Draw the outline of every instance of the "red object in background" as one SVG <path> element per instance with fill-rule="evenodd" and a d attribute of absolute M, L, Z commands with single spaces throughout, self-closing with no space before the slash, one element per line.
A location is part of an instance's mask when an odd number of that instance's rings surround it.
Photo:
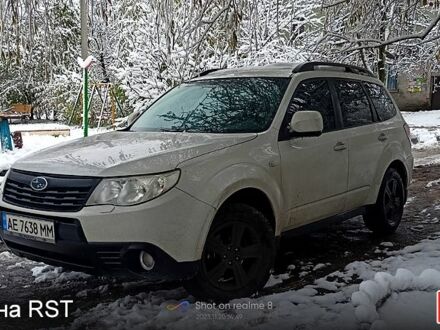
<path fill-rule="evenodd" d="M 436 320 L 437 324 L 440 324 L 440 291 L 439 289 L 436 293 Z"/>
<path fill-rule="evenodd" d="M 17 131 L 12 134 L 14 145 L 16 148 L 21 149 L 23 147 L 23 143 L 22 136 L 21 132 Z"/>

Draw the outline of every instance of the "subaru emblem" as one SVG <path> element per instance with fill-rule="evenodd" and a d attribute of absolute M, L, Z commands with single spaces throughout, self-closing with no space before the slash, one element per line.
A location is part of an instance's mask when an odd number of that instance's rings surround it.
<path fill-rule="evenodd" d="M 42 177 L 36 177 L 31 181 L 30 186 L 31 188 L 36 191 L 41 191 L 47 188 L 48 184 L 48 182 L 46 178 Z"/>

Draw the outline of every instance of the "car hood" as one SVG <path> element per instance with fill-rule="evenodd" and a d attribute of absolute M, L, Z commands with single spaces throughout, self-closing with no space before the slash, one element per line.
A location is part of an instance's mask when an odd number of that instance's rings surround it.
<path fill-rule="evenodd" d="M 51 174 L 109 177 L 115 176 L 138 175 L 168 171 L 176 168 L 179 163 L 195 157 L 251 140 L 258 135 L 254 133 L 236 134 L 173 133 L 163 132 L 128 132 L 121 131 L 95 135 L 90 137 L 78 139 L 41 150 L 24 157 L 13 164 L 12 169 Z"/>

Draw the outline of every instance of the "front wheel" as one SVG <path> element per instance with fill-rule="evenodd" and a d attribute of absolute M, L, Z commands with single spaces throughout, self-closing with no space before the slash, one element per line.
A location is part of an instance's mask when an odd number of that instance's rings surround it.
<path fill-rule="evenodd" d="M 386 172 L 380 188 L 378 198 L 376 204 L 368 207 L 364 219 L 366 226 L 376 234 L 383 235 L 388 235 L 394 233 L 400 224 L 404 209 L 406 190 L 402 178 L 398 172 L 394 169 L 390 167 Z"/>
<path fill-rule="evenodd" d="M 253 207 L 245 204 L 233 204 L 220 211 L 215 218 L 207 238 L 201 260 L 200 269 L 196 277 L 185 283 L 186 289 L 197 298 L 204 300 L 225 301 L 250 295 L 263 287 L 267 281 L 275 259 L 275 242 L 274 231 L 265 216 Z"/>

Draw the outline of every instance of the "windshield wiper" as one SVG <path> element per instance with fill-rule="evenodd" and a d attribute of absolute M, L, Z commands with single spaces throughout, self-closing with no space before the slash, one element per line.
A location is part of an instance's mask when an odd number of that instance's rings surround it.
<path fill-rule="evenodd" d="M 184 132 L 184 130 L 178 129 L 165 129 L 163 128 L 159 130 L 162 132 Z"/>

